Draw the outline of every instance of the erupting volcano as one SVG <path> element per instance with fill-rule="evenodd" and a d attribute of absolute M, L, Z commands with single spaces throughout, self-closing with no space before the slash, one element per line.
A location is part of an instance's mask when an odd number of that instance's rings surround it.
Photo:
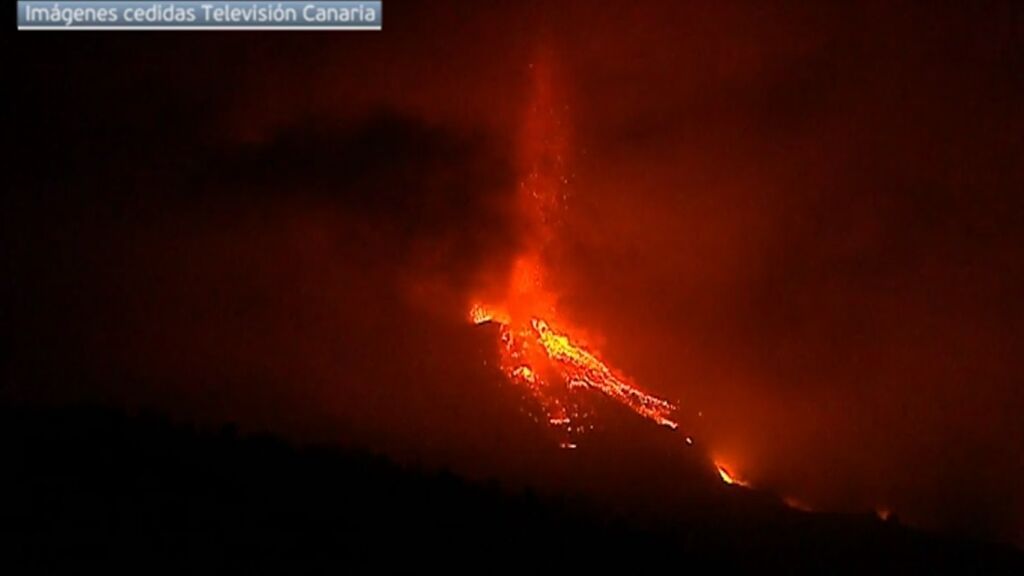
<path fill-rule="evenodd" d="M 568 133 L 562 118 L 567 109 L 554 94 L 550 59 L 542 58 L 530 67 L 533 74 L 533 93 L 519 144 L 521 178 L 518 199 L 527 234 L 525 248 L 515 262 L 507 285 L 498 290 L 497 302 L 484 299 L 471 305 L 470 318 L 476 324 L 492 322 L 500 325 L 500 367 L 510 381 L 525 388 L 536 401 L 548 423 L 564 432 L 563 448 L 575 448 L 574 439 L 589 429 L 586 393 L 597 391 L 629 408 L 635 413 L 656 423 L 674 429 L 678 426 L 672 416 L 676 409 L 672 403 L 644 392 L 623 375 L 607 364 L 577 336 L 581 332 L 567 323 L 556 311 L 557 295 L 545 286 L 545 256 L 558 238 L 558 229 L 571 181 L 566 168 Z"/>

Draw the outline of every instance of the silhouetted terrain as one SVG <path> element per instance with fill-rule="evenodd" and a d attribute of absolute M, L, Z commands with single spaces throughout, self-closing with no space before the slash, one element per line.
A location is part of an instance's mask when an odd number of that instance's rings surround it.
<path fill-rule="evenodd" d="M 764 497 L 744 490 L 724 490 L 668 519 L 604 502 L 508 488 L 495 482 L 471 483 L 449 473 L 398 465 L 380 456 L 324 446 L 297 446 L 270 436 L 240 436 L 231 425 L 215 431 L 174 422 L 155 414 L 130 415 L 101 408 L 28 409 L 4 408 L 0 420 L 8 489 L 4 491 L 4 521 L 21 556 L 33 566 L 98 562 L 102 566 L 125 566 L 142 573 L 218 568 L 236 571 L 251 567 L 291 569 L 303 564 L 341 572 L 358 562 L 377 571 L 390 566 L 454 566 L 485 572 L 514 564 L 534 567 L 606 565 L 608 561 L 627 562 L 635 568 L 663 567 L 683 571 L 729 568 L 802 570 L 815 573 L 856 572 L 963 573 L 1012 572 L 1021 568 L 1021 553 L 1007 547 L 965 542 L 923 534 L 874 517 L 806 514 L 766 504 Z"/>

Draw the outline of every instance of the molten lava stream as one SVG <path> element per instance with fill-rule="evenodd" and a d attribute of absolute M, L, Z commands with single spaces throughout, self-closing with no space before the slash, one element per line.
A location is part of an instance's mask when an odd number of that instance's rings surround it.
<path fill-rule="evenodd" d="M 589 390 L 596 390 L 626 406 L 640 416 L 674 429 L 678 424 L 669 417 L 676 408 L 671 403 L 643 392 L 618 375 L 592 352 L 577 344 L 568 336 L 553 329 L 546 320 L 534 317 L 526 324 L 515 328 L 505 314 L 498 314 L 480 305 L 472 307 L 470 317 L 476 323 L 495 322 L 501 325 L 502 369 L 511 381 L 527 388 L 543 409 L 550 424 L 562 428 L 569 434 L 582 431 L 577 421 L 580 415 L 572 394 Z M 555 381 L 541 375 L 542 371 L 552 376 Z M 537 368 L 543 363 L 545 370 Z"/>

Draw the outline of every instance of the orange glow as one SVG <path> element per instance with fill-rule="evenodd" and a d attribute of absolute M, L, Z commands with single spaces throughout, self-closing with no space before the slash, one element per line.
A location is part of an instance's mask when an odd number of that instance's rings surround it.
<path fill-rule="evenodd" d="M 747 482 L 737 477 L 734 472 L 732 472 L 723 464 L 717 461 L 716 460 L 715 465 L 719 475 L 723 482 L 729 485 L 735 485 L 745 487 L 750 486 Z"/>
<path fill-rule="evenodd" d="M 784 497 L 783 500 L 784 503 L 791 508 L 805 512 L 812 512 L 813 510 L 807 503 L 801 500 L 794 497 Z"/>
<path fill-rule="evenodd" d="M 608 366 L 598 353 L 570 334 L 567 324 L 556 311 L 558 296 L 545 287 L 546 268 L 543 257 L 558 240 L 560 212 L 564 207 L 570 180 L 566 167 L 568 152 L 568 134 L 562 119 L 566 107 L 556 105 L 557 98 L 552 87 L 550 63 L 543 59 L 531 66 L 534 77 L 534 92 L 519 145 L 521 179 L 519 185 L 520 213 L 525 222 L 526 248 L 517 258 L 509 275 L 504 296 L 499 303 L 474 303 L 470 309 L 470 319 L 477 324 L 493 322 L 501 326 L 500 339 L 501 367 L 510 381 L 527 389 L 543 410 L 545 421 L 571 436 L 587 429 L 580 421 L 585 415 L 580 396 L 594 390 L 627 407 L 640 416 L 673 429 L 678 425 L 671 417 L 676 408 L 672 403 L 643 392 L 625 376 Z M 564 441 L 562 448 L 576 448 L 576 443 Z"/>

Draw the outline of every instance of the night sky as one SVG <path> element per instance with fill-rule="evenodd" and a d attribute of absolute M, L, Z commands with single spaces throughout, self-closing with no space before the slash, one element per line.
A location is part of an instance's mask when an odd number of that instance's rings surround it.
<path fill-rule="evenodd" d="M 467 304 L 490 282 L 505 275 L 526 240 L 515 209 L 518 139 L 531 88 L 531 64 L 548 63 L 565 109 L 572 178 L 551 266 L 564 314 L 589 328 L 602 353 L 649 391 L 678 401 L 687 433 L 757 486 L 822 510 L 892 509 L 913 525 L 1024 543 L 1024 162 L 1024 11 L 1018 3 L 827 3 L 638 2 L 615 6 L 583 2 L 389 2 L 380 33 L 116 33 L 19 34 L 9 41 L 9 179 L 0 214 L 5 285 L 0 317 L 9 351 L 0 398 L 4 403 L 98 403 L 159 409 L 181 418 L 265 428 L 289 437 L 327 439 L 482 475 L 514 469 L 518 455 L 502 449 L 519 433 L 505 418 L 480 335 L 466 321 Z"/>

